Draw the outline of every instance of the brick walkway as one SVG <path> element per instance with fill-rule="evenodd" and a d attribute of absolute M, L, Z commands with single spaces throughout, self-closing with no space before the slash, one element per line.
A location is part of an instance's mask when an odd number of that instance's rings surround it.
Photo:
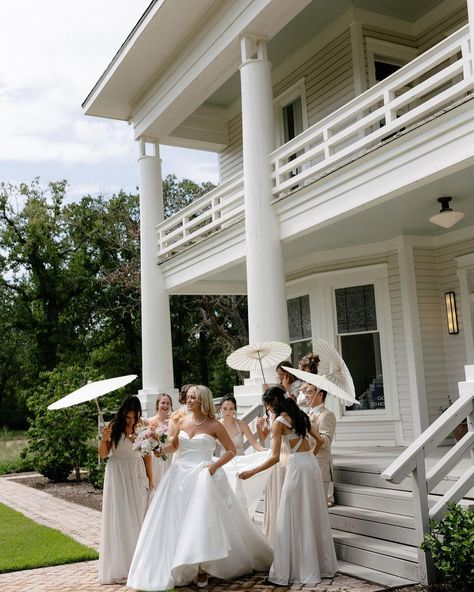
<path fill-rule="evenodd" d="M 99 549 L 100 512 L 62 500 L 44 492 L 28 487 L 2 477 L 0 481 L 0 502 L 18 511 L 40 523 L 59 530 L 88 546 Z M 130 588 L 120 585 L 100 585 L 97 580 L 97 561 L 78 563 L 4 574 L 0 574 L 0 592 L 129 592 Z M 338 574 L 335 578 L 325 580 L 316 586 L 293 585 L 290 590 L 325 592 L 375 592 L 384 588 L 382 586 Z M 263 584 L 266 573 L 228 582 L 212 579 L 204 592 L 224 592 L 228 590 L 234 592 L 267 592 L 282 591 L 290 589 Z M 186 592 L 201 590 L 196 587 L 182 587 L 177 591 Z"/>

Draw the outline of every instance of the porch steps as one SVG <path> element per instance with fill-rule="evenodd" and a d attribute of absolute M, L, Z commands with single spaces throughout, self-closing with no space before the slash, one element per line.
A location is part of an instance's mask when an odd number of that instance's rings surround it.
<path fill-rule="evenodd" d="M 330 520 L 341 573 L 358 577 L 387 586 L 403 585 L 418 581 L 418 554 L 414 518 L 414 513 L 410 479 L 406 479 L 399 485 L 389 483 L 379 477 L 382 469 L 374 465 L 354 467 L 338 459 L 335 469 L 335 506 L 329 509 Z M 454 482 L 455 478 L 449 476 L 439 484 L 434 494 L 429 496 L 429 506 L 433 506 Z M 460 502 L 463 507 L 474 510 L 474 498 L 465 498 Z"/>

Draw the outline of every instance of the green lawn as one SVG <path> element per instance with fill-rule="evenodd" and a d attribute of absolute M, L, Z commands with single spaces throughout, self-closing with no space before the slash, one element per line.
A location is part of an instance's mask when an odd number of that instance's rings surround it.
<path fill-rule="evenodd" d="M 96 551 L 77 542 L 70 537 L 54 529 L 38 524 L 21 514 L 0 503 L 0 573 L 76 562 L 97 559 L 99 555 Z"/>

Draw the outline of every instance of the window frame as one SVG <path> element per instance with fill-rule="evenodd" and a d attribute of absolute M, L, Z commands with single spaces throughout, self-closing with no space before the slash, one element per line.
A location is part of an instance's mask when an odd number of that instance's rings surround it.
<path fill-rule="evenodd" d="M 375 76 L 375 62 L 378 61 L 402 67 L 414 59 L 418 56 L 418 49 L 403 45 L 366 36 L 365 41 L 367 61 L 368 80 L 369 88 L 378 83 Z"/>
<path fill-rule="evenodd" d="M 308 120 L 305 85 L 305 78 L 303 77 L 283 92 L 273 99 L 273 103 L 275 128 L 274 132 L 275 136 L 275 146 L 280 148 L 284 143 L 284 131 L 283 108 L 297 99 L 300 98 L 301 102 L 302 116 L 302 132 L 308 128 Z"/>

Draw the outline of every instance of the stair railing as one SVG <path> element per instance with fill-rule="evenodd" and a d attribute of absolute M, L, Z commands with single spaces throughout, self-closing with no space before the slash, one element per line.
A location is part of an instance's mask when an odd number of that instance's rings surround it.
<path fill-rule="evenodd" d="M 429 529 L 431 519 L 439 520 L 446 510 L 447 503 L 451 501 L 458 502 L 474 485 L 474 365 L 465 367 L 467 381 L 459 383 L 459 398 L 418 437 L 380 476 L 387 481 L 398 484 L 411 474 L 414 508 L 414 517 L 418 546 L 419 568 L 419 581 L 426 584 L 434 581 L 434 570 L 429 558 L 419 547 Z M 429 508 L 428 495 L 434 488 L 469 452 L 472 463 L 470 468 L 456 481 L 433 507 Z M 467 419 L 467 433 L 427 472 L 425 462 L 426 456 L 442 443 L 464 419 Z"/>
<path fill-rule="evenodd" d="M 256 419 L 263 414 L 263 407 L 260 402 L 247 412 L 241 419 L 248 424 L 253 435 L 258 439 L 258 436 L 256 428 Z M 244 450 L 246 450 L 251 446 L 247 439 L 244 444 Z"/>

